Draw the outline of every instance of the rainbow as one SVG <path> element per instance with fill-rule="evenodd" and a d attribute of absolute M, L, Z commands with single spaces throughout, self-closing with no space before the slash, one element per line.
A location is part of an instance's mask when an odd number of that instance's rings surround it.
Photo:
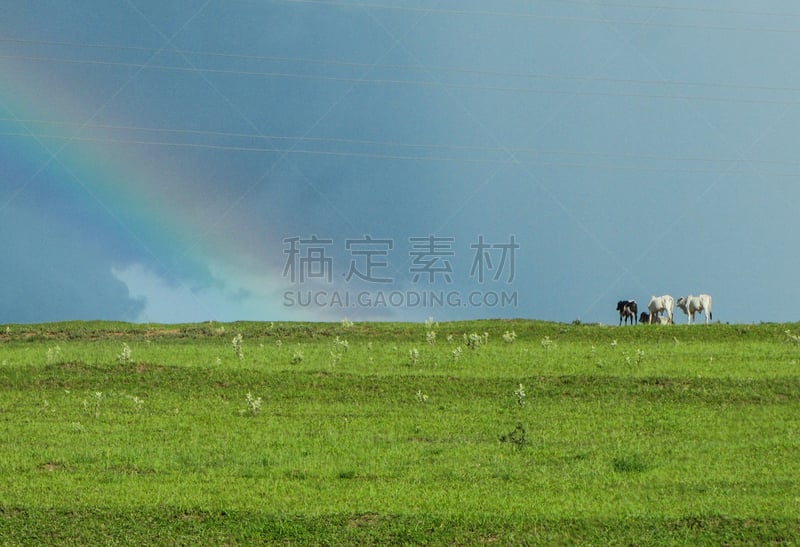
<path fill-rule="evenodd" d="M 263 260 L 265 240 L 265 234 L 249 234 L 242 219 L 224 218 L 225 229 L 217 229 L 213 215 L 225 215 L 215 196 L 219 195 L 218 183 L 201 173 L 193 173 L 194 166 L 179 163 L 162 150 L 146 144 L 130 146 L 99 139 L 85 139 L 86 134 L 76 122 L 89 124 L 97 123 L 108 114 L 102 105 L 109 99 L 97 98 L 98 92 L 75 85 L 52 85 L 52 75 L 46 72 L 47 66 L 0 59 L 0 110 L 6 151 L 13 150 L 13 165 L 6 166 L 6 173 L 21 173 L 21 180 L 11 182 L 11 197 L 0 201 L 0 210 L 10 207 L 28 191 L 47 189 L 48 200 L 69 200 L 69 206 L 54 206 L 45 213 L 76 232 L 109 239 L 109 245 L 124 241 L 128 252 L 114 258 L 120 262 L 145 262 L 169 283 L 186 283 L 198 287 L 221 283 L 209 263 L 232 265 L 245 256 L 248 261 Z M 224 284 L 233 287 L 260 283 L 251 274 L 237 280 L 226 277 Z M 75 210 L 94 213 L 77 216 Z M 226 275 L 237 269 L 225 267 Z M 264 263 L 264 275 L 270 274 Z"/>
<path fill-rule="evenodd" d="M 86 113 L 81 104 L 85 102 L 76 93 L 76 89 L 44 85 L 41 75 L 28 66 L 22 67 L 5 61 L 0 88 L 0 106 L 6 113 L 6 118 L 21 120 L 16 123 L 18 135 L 29 135 L 16 138 L 20 161 L 25 162 L 30 178 L 19 183 L 27 186 L 37 184 L 37 179 L 46 176 L 61 196 L 68 195 L 84 209 L 96 209 L 105 214 L 94 216 L 95 220 L 102 219 L 105 224 L 94 226 L 97 233 L 117 233 L 123 230 L 156 253 L 178 248 L 190 240 L 197 227 L 188 211 L 163 198 L 163 181 L 157 174 L 166 170 L 164 166 L 154 165 L 144 156 L 103 143 L 65 140 L 63 129 L 58 139 L 42 138 L 39 126 L 34 126 L 25 120 L 42 120 L 56 124 L 91 119 L 94 113 Z M 55 207 L 50 212 L 67 216 L 62 221 L 72 224 L 83 221 L 70 215 L 69 210 Z M 68 131 L 75 133 L 76 129 L 73 125 Z"/>

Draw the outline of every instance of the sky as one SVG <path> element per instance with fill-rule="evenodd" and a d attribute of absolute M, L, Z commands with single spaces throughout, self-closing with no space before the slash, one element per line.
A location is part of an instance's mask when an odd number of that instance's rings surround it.
<path fill-rule="evenodd" d="M 800 192 L 797 130 L 800 125 L 800 10 L 794 2 L 575 0 L 28 0 L 0 4 L 0 324 L 98 319 L 166 323 L 249 320 L 406 321 L 513 318 L 617 324 L 616 301 L 634 298 L 643 309 L 652 295 L 711 294 L 714 319 L 726 323 L 798 321 L 800 306 Z"/>

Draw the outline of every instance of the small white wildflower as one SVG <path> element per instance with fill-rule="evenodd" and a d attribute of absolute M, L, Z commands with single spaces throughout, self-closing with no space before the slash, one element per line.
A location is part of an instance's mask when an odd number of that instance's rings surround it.
<path fill-rule="evenodd" d="M 475 351 L 478 347 L 484 343 L 484 338 L 476 333 L 472 333 L 468 335 L 464 334 L 464 339 L 466 344 L 468 348 Z"/>
<path fill-rule="evenodd" d="M 525 398 L 526 394 L 525 391 L 523 384 L 520 383 L 517 389 L 514 393 L 516 397 L 517 402 L 519 406 L 523 406 L 525 403 Z"/>
<path fill-rule="evenodd" d="M 236 356 L 239 360 L 244 360 L 243 347 L 243 338 L 241 332 L 234 337 L 232 341 L 232 345 L 234 352 Z"/>
<path fill-rule="evenodd" d="M 502 335 L 502 339 L 507 343 L 512 343 L 516 340 L 517 336 L 515 332 L 516 331 L 504 331 L 506 332 Z"/>
<path fill-rule="evenodd" d="M 339 349 L 342 351 L 348 351 L 349 347 L 349 344 L 347 340 L 345 340 L 341 339 L 337 336 L 334 341 L 334 347 L 335 349 Z"/>
<path fill-rule="evenodd" d="M 131 397 L 131 399 L 134 404 L 135 408 L 137 411 L 141 411 L 144 404 L 144 400 L 136 396 Z"/>
<path fill-rule="evenodd" d="M 249 391 L 246 396 L 247 409 L 251 416 L 255 416 L 259 414 L 262 404 L 262 397 L 254 397 Z"/>
<path fill-rule="evenodd" d="M 57 345 L 52 348 L 48 348 L 47 353 L 47 364 L 53 364 L 57 362 L 61 359 L 62 351 L 60 347 Z"/>
<path fill-rule="evenodd" d="M 121 353 L 117 357 L 119 362 L 124 364 L 130 362 L 131 358 L 131 350 L 127 343 L 123 343 L 122 349 Z"/>
<path fill-rule="evenodd" d="M 91 398 L 91 402 L 84 398 L 83 402 L 84 413 L 91 414 L 96 418 L 100 416 L 100 406 L 103 399 L 103 395 L 102 392 L 95 392 Z"/>

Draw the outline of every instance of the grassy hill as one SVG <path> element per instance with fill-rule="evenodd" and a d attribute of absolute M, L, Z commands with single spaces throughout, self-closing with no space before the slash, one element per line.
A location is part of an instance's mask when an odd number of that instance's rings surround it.
<path fill-rule="evenodd" d="M 796 543 L 800 537 L 800 324 L 618 327 L 496 320 L 446 323 L 213 323 L 168 325 L 86 322 L 0 326 L 0 451 L 0 537 L 8 544 L 388 544 L 553 544 Z"/>

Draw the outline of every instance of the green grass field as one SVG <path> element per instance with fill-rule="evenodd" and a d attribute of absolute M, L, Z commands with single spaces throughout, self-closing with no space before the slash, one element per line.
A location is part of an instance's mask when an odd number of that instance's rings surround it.
<path fill-rule="evenodd" d="M 616 327 L 499 320 L 434 324 L 349 324 L 251 323 L 164 325 L 87 322 L 0 326 L 0 544 L 312 544 L 317 545 L 414 544 L 796 544 L 800 536 L 800 324 Z"/>

